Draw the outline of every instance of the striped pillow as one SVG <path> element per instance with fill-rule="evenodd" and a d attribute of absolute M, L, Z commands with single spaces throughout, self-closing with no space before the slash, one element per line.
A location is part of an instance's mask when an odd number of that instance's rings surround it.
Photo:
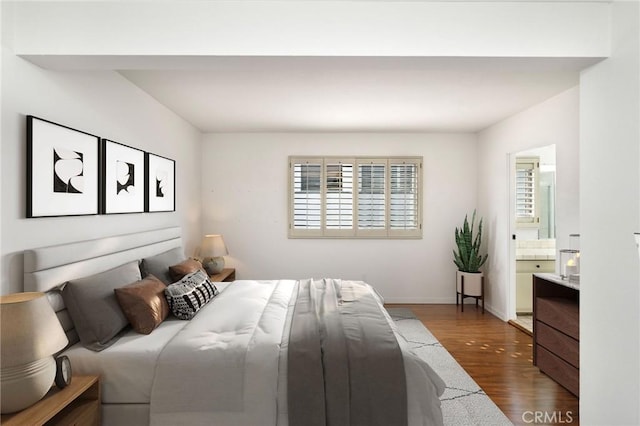
<path fill-rule="evenodd" d="M 202 270 L 198 270 L 185 276 L 179 281 L 166 287 L 165 294 L 169 307 L 172 312 L 178 319 L 189 320 L 195 316 L 198 311 L 220 292 L 209 279 L 209 277 Z"/>

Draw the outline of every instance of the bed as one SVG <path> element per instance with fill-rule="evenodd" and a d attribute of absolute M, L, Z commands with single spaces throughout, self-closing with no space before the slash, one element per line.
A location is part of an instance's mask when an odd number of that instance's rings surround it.
<path fill-rule="evenodd" d="M 60 296 L 62 286 L 85 289 L 84 277 L 97 277 L 128 265 L 145 265 L 169 252 L 182 252 L 181 228 L 173 227 L 25 251 L 24 272 L 25 291 L 45 291 L 71 343 L 64 353 L 70 358 L 74 374 L 99 374 L 102 382 L 102 420 L 104 425 L 172 425 L 179 424 L 234 425 L 377 425 L 442 425 L 439 397 L 444 390 L 444 383 L 428 365 L 410 351 L 408 344 L 382 306 L 382 299 L 367 283 L 337 279 L 277 280 L 240 280 L 230 283 L 216 283 L 215 296 L 203 304 L 192 319 L 186 320 L 170 315 L 148 334 L 141 334 L 127 326 L 100 348 L 87 349 L 86 341 L 78 342 L 78 332 L 86 336 L 86 322 L 78 320 L 76 303 Z M 101 309 L 97 303 L 83 308 L 93 314 Z M 101 319 L 101 327 L 108 327 L 112 322 Z"/>

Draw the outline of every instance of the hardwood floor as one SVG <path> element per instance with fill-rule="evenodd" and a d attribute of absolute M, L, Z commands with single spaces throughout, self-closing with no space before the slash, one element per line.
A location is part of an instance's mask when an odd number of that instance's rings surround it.
<path fill-rule="evenodd" d="M 547 424 L 579 424 L 579 400 L 532 365 L 532 338 L 518 329 L 492 315 L 487 310 L 483 315 L 481 310 L 472 305 L 466 305 L 464 314 L 454 305 L 387 305 L 391 307 L 409 307 L 423 323 L 515 425 Z"/>

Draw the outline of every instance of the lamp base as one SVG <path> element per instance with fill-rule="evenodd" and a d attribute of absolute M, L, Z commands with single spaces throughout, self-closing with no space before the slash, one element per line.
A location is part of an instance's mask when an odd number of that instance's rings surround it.
<path fill-rule="evenodd" d="M 53 357 L 51 356 L 29 363 L 16 366 L 2 368 L 0 374 L 0 391 L 1 397 L 0 408 L 2 414 L 17 412 L 26 408 L 32 405 L 44 397 L 53 384 L 56 372 L 56 363 Z"/>
<path fill-rule="evenodd" d="M 224 257 L 208 257 L 203 259 L 202 264 L 206 271 L 209 275 L 213 275 L 221 273 L 225 266 Z"/>

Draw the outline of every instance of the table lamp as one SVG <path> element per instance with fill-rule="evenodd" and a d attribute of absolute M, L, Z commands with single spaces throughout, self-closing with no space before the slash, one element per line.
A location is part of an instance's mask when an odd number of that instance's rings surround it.
<path fill-rule="evenodd" d="M 56 362 L 53 355 L 67 346 L 68 340 L 45 294 L 40 292 L 27 292 L 0 296 L 0 410 L 2 414 L 16 412 L 28 407 L 43 398 L 53 384 L 56 372 Z"/>
<path fill-rule="evenodd" d="M 213 275 L 222 272 L 224 265 L 224 256 L 229 254 L 226 247 L 223 239 L 221 235 L 206 235 L 203 239 L 200 248 L 200 256 L 202 259 L 203 266 L 209 275 Z"/>

